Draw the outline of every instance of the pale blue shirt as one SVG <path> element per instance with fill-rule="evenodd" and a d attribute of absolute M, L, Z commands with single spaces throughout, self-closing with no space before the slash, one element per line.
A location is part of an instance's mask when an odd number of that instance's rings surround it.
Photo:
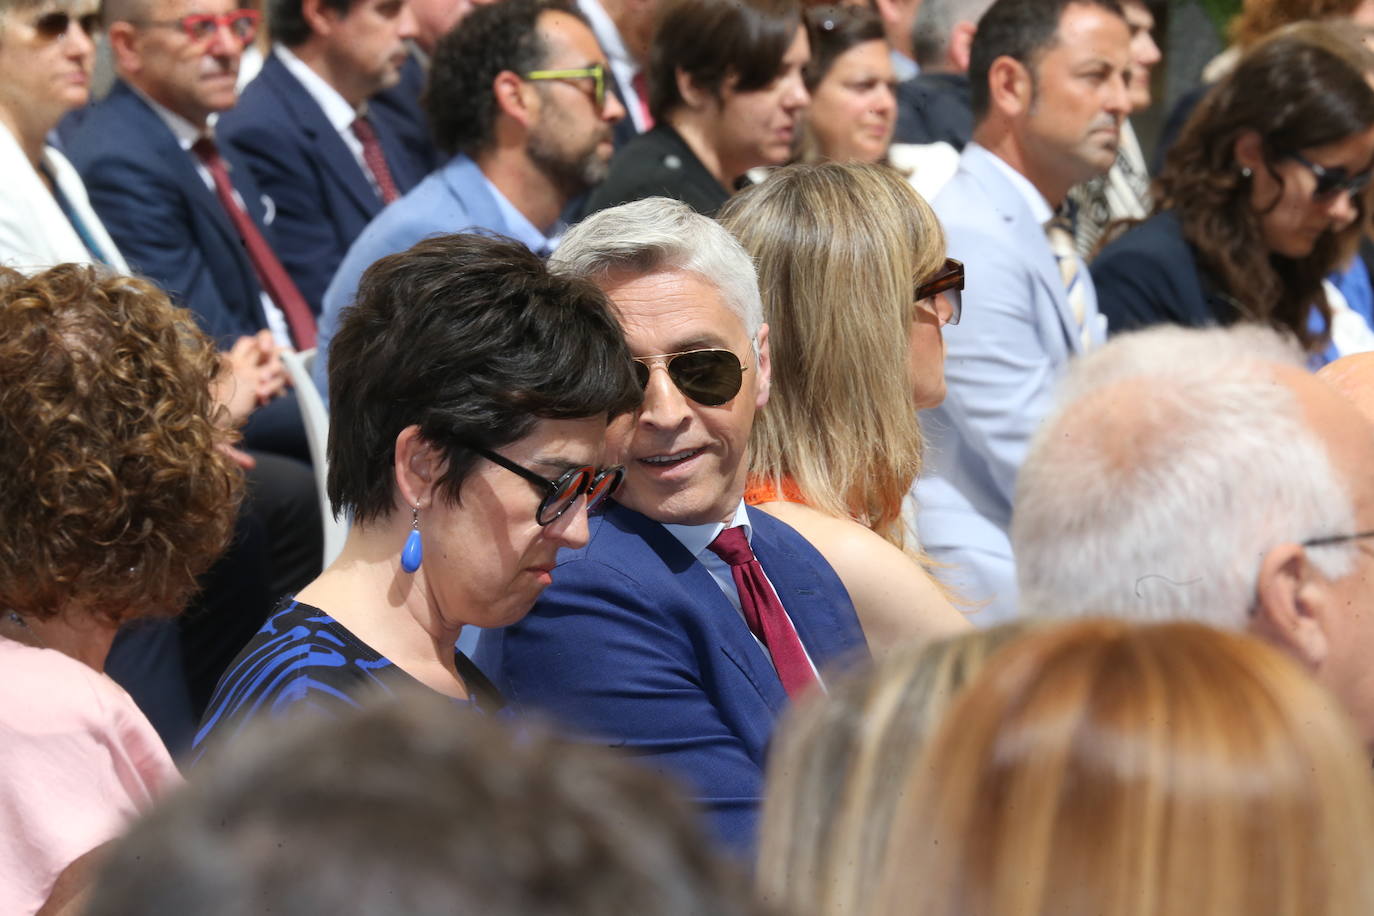
<path fill-rule="evenodd" d="M 491 193 L 505 223 L 505 234 L 518 241 L 537 254 L 546 257 L 556 248 L 567 225 L 560 221 L 556 221 L 547 235 L 532 224 L 528 218 L 515 207 L 485 173 L 478 170 Z"/>

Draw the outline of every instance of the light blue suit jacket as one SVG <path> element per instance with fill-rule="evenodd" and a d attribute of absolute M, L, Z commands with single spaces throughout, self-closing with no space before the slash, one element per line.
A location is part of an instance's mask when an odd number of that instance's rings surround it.
<path fill-rule="evenodd" d="M 340 312 L 353 302 L 361 276 L 374 262 L 384 256 L 404 251 L 425 238 L 441 234 L 480 230 L 508 235 L 512 233 L 487 181 L 474 161 L 465 155 L 458 154 L 372 220 L 352 245 L 325 292 L 318 336 L 319 355 L 314 364 L 313 377 L 324 398 L 328 400 L 328 351 L 339 325 Z"/>
<path fill-rule="evenodd" d="M 1015 616 L 1017 606 L 1014 563 L 1008 534 L 1017 474 L 1033 433 L 1050 408 L 1053 390 L 1070 359 L 1083 348 L 1076 319 L 1067 300 L 1060 273 L 1042 227 L 1024 197 L 985 148 L 971 143 L 962 154 L 959 170 L 932 203 L 948 235 L 949 256 L 965 261 L 967 276 L 961 324 L 945 328 L 947 396 L 942 406 L 925 412 L 922 422 L 928 445 L 926 468 L 915 489 L 921 543 L 938 560 L 950 564 L 948 580 L 969 599 L 987 603 L 974 619 L 982 626 Z M 1088 297 L 1086 325 L 1094 345 L 1105 340 L 1105 319 L 1100 315 L 1086 268 L 1079 264 Z"/>

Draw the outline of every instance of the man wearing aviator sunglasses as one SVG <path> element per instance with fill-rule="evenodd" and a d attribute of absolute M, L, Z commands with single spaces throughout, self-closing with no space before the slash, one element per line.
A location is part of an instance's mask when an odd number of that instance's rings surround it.
<path fill-rule="evenodd" d="M 750 848 L 762 787 L 763 759 L 774 719 L 790 698 L 816 686 L 827 664 L 843 654 L 864 652 L 864 639 L 847 593 L 823 558 L 791 528 L 743 505 L 749 435 L 756 412 L 767 403 L 770 379 L 768 337 L 752 262 L 722 226 L 677 201 L 651 198 L 601 211 L 571 230 L 552 260 L 561 271 L 592 280 L 605 291 L 618 313 L 644 394 L 643 406 L 627 430 L 623 447 L 624 481 L 582 550 L 561 555 L 557 577 L 527 619 L 500 632 L 484 634 L 477 661 L 521 701 L 552 714 L 578 732 L 622 744 L 688 784 L 711 813 L 720 838 L 742 852 Z"/>
<path fill-rule="evenodd" d="M 547 254 L 563 231 L 561 215 L 571 200 L 604 177 L 612 152 L 612 128 L 626 112 L 607 88 L 604 57 L 587 23 L 562 3 L 543 0 L 508 0 L 473 10 L 436 48 L 427 95 L 430 118 L 437 144 L 450 159 L 407 195 L 373 221 L 349 250 L 324 295 L 320 352 L 313 371 L 322 388 L 327 375 L 328 351 L 342 311 L 353 302 L 358 280 L 370 264 L 433 234 L 471 228 L 489 230 L 517 239 L 536 253 Z"/>

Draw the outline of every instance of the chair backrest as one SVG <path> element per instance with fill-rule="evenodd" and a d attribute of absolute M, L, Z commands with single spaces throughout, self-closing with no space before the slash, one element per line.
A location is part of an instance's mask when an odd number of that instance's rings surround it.
<path fill-rule="evenodd" d="M 348 521 L 335 519 L 331 512 L 326 488 L 329 417 L 322 398 L 311 377 L 311 371 L 317 352 L 315 348 L 298 353 L 288 351 L 282 352 L 282 360 L 296 390 L 313 465 L 324 530 L 323 566 L 328 567 L 341 551 L 348 529 Z"/>

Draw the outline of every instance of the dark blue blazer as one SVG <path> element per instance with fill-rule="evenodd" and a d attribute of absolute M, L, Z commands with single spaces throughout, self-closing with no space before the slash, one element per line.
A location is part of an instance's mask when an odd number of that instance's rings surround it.
<path fill-rule="evenodd" d="M 342 258 L 358 234 L 382 208 L 382 202 L 355 158 L 316 102 L 274 54 L 268 54 L 260 73 L 245 89 L 236 107 L 222 115 L 216 129 L 222 146 L 234 146 L 248 164 L 260 188 L 276 203 L 274 226 L 278 239 L 277 254 L 311 307 L 318 314 L 325 289 Z M 402 194 L 420 180 L 387 119 L 374 117 L 373 123 L 395 183 Z"/>
<path fill-rule="evenodd" d="M 118 80 L 107 97 L 89 108 L 83 120 L 64 138 L 69 157 L 80 173 L 96 212 L 132 268 L 148 277 L 196 314 L 203 329 L 225 348 L 241 335 L 250 335 L 266 327 L 256 275 L 237 232 L 220 203 L 201 178 L 191 154 L 181 148 L 171 130 L 136 92 Z M 234 184 L 247 209 L 271 245 L 276 240 L 264 224 L 264 198 L 245 163 L 229 149 L 222 149 Z"/>
<path fill-rule="evenodd" d="M 788 699 L 771 663 L 713 577 L 664 526 L 614 503 L 603 516 L 593 517 L 591 539 L 583 550 L 562 552 L 550 586 L 526 619 L 505 629 L 483 632 L 476 659 L 511 702 L 543 711 L 572 730 L 625 747 L 690 788 L 711 815 L 720 838 L 742 852 L 752 848 L 769 739 Z M 792 528 L 752 508 L 753 549 L 776 590 L 813 662 L 822 671 L 847 656 L 867 657 L 866 644 L 846 590 L 821 555 Z"/>

